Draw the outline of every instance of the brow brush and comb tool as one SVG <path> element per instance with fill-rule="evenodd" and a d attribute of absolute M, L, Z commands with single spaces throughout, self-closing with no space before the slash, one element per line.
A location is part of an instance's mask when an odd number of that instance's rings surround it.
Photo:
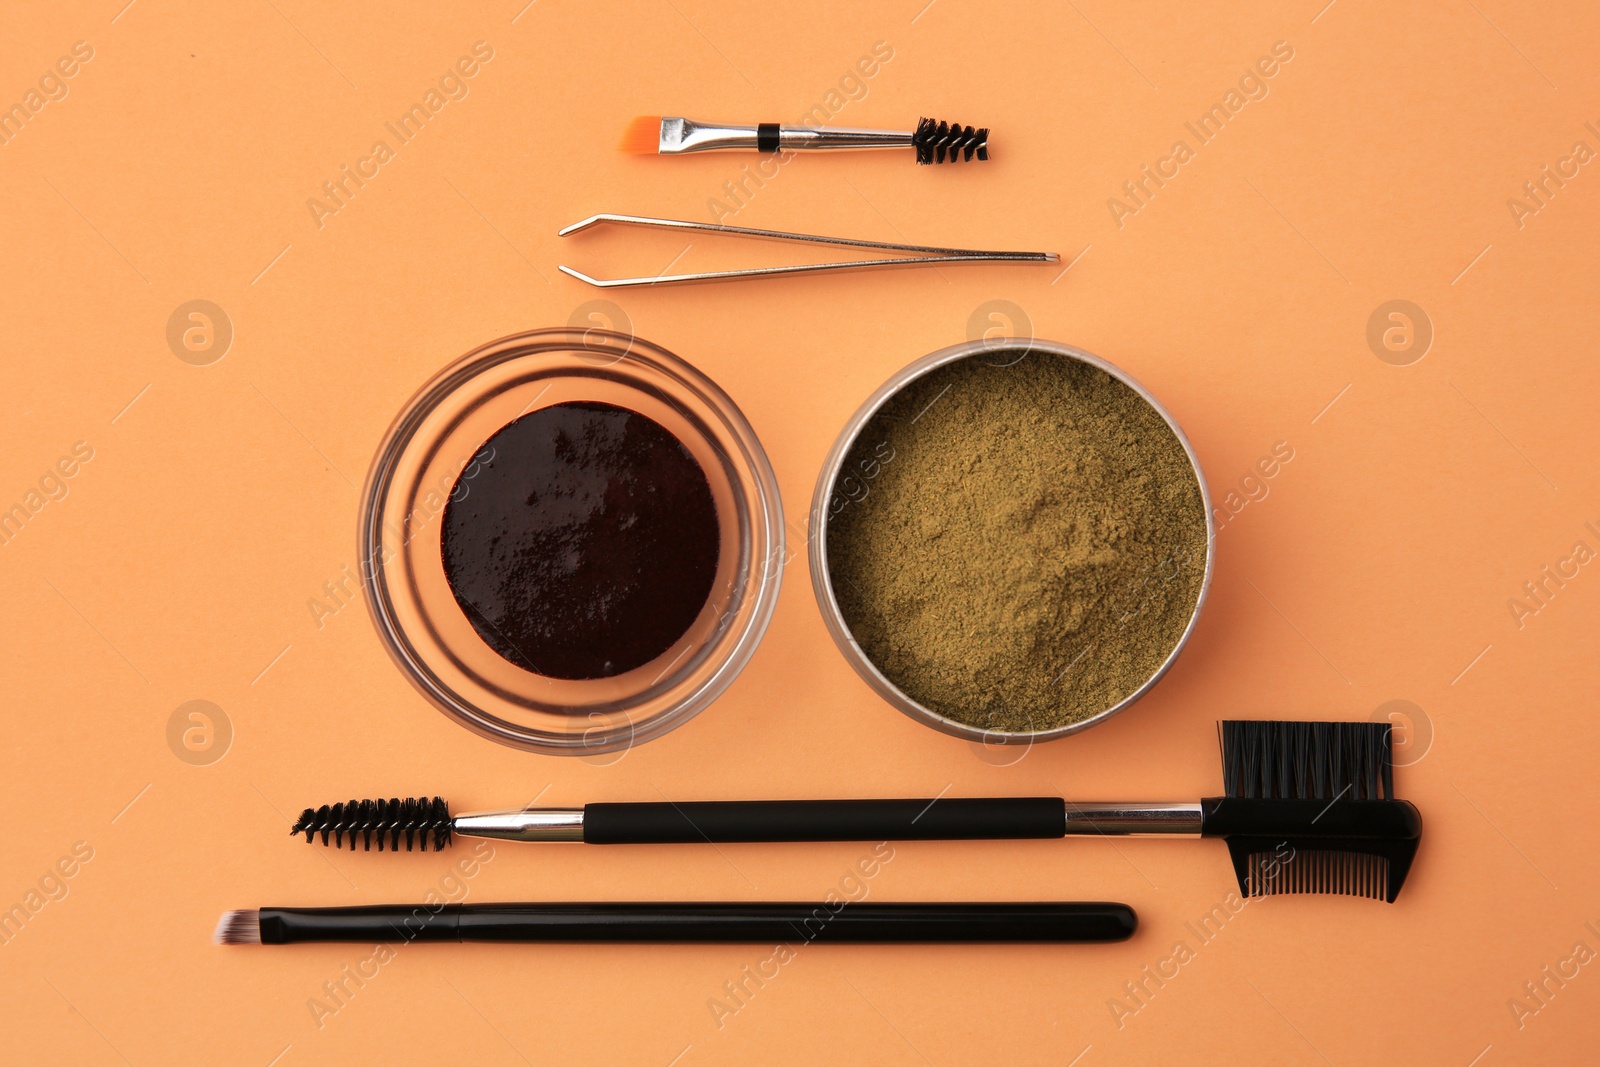
<path fill-rule="evenodd" d="M 765 123 L 741 125 L 713 124 L 672 116 L 640 116 L 631 122 L 620 144 L 621 150 L 635 154 L 673 155 L 716 150 L 749 150 L 772 153 L 800 150 L 893 148 L 914 148 L 917 163 L 927 165 L 988 160 L 988 129 L 922 118 L 913 131 L 899 131 Z"/>
<path fill-rule="evenodd" d="M 1417 808 L 1394 794 L 1391 728 L 1387 723 L 1228 720 L 1219 724 L 1224 794 L 1194 802 L 1081 802 L 1052 797 L 856 800 L 593 803 L 581 808 L 539 808 L 451 815 L 444 799 L 362 800 L 306 809 L 290 832 L 350 849 L 443 849 L 454 835 L 529 842 L 581 842 L 590 844 L 1048 838 L 1140 834 L 1191 835 L 1225 840 L 1243 896 L 1333 892 L 1394 902 L 1409 871 L 1420 841 L 1421 821 Z"/>

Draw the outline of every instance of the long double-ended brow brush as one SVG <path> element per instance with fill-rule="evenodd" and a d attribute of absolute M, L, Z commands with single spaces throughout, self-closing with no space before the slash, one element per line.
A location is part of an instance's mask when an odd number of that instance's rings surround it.
<path fill-rule="evenodd" d="M 912 132 L 765 123 L 742 125 L 713 124 L 673 116 L 642 116 L 632 120 L 619 146 L 629 153 L 672 155 L 715 150 L 751 150 L 770 153 L 795 150 L 884 148 L 913 148 L 919 165 L 988 159 L 988 129 L 922 118 Z"/>
<path fill-rule="evenodd" d="M 1421 840 L 1418 809 L 1394 795 L 1391 727 L 1385 723 L 1250 721 L 1229 720 L 1219 723 L 1224 794 L 1194 802 L 1074 802 L 1055 797 L 705 802 L 592 803 L 582 808 L 532 808 L 451 816 L 443 798 L 352 801 L 306 810 L 290 832 L 340 847 L 442 849 L 454 835 L 531 842 L 583 842 L 588 844 L 1058 838 L 1070 835 L 1179 834 L 1221 838 L 1227 842 L 1242 895 L 1318 892 L 1339 893 L 1395 901 Z"/>

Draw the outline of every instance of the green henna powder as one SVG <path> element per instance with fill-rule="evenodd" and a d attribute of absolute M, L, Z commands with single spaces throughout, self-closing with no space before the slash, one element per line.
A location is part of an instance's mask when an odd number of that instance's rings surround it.
<path fill-rule="evenodd" d="M 1200 485 L 1185 449 L 1161 414 L 1129 386 L 1092 364 L 1054 353 L 999 351 L 939 366 L 895 394 L 859 432 L 834 483 L 826 536 L 831 587 L 849 629 L 868 658 L 904 694 L 942 716 L 983 730 L 1045 731 L 1091 718 L 1128 698 L 1161 667 L 1181 639 L 1197 607 L 1207 564 L 1207 519 Z"/>

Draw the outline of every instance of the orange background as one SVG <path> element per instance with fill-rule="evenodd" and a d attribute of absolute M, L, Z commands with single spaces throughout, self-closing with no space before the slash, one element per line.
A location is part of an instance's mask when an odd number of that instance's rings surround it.
<path fill-rule="evenodd" d="M 1600 983 L 1585 966 L 1518 1018 L 1507 1002 L 1599 936 L 1600 865 L 1591 846 L 1600 579 L 1587 564 L 1518 622 L 1507 602 L 1582 541 L 1600 550 L 1592 355 L 1600 178 L 1590 162 L 1520 225 L 1506 201 L 1583 142 L 1600 149 L 1596 17 L 1590 5 L 1302 3 L 1150 9 L 1098 1 L 1009 9 L 957 0 L 766 10 L 710 1 L 367 6 L 281 0 L 238 6 L 111 1 L 14 10 L 0 44 L 0 104 L 19 102 L 81 40 L 94 54 L 0 150 L 1 507 L 20 503 L 80 440 L 94 454 L 0 551 L 8 736 L 0 774 L 9 827 L 0 908 L 21 904 L 78 841 L 93 852 L 0 950 L 6 1042 L 16 1060 L 87 1063 L 731 1063 L 1570 1062 L 1585 1054 Z M 760 652 L 726 695 L 687 726 L 614 760 L 537 757 L 480 740 L 427 706 L 390 664 L 357 603 L 317 620 L 309 604 L 354 561 L 358 485 L 387 423 L 424 379 L 477 343 L 574 317 L 630 327 L 697 364 L 741 404 L 776 466 L 794 536 L 824 453 L 851 410 L 897 367 L 977 332 L 1026 328 L 1117 362 L 1162 398 L 1193 439 L 1219 501 L 1280 441 L 1295 455 L 1221 530 L 1212 597 L 1185 656 L 1149 698 L 1108 725 L 1022 754 L 986 752 L 914 724 L 873 697 L 828 641 L 798 554 Z M 719 1026 L 709 1003 L 768 947 L 403 947 L 345 1003 L 318 1018 L 307 1003 L 373 953 L 360 945 L 223 951 L 209 941 L 218 913 L 239 906 L 411 901 L 442 885 L 468 850 L 398 857 L 313 850 L 284 836 L 300 807 L 344 797 L 439 792 L 460 809 L 614 799 L 1017 794 L 1190 799 L 1221 789 L 1213 721 L 1224 716 L 1366 718 L 1408 700 L 1398 780 L 1427 821 L 1422 853 L 1398 904 L 1315 897 L 1253 901 L 1203 944 L 1189 927 L 1236 890 L 1222 844 L 1175 841 L 902 844 L 870 884 L 870 899 L 1122 899 L 1142 914 L 1134 940 L 1102 947 L 804 948 Z M 793 120 L 821 103 L 844 125 L 907 127 L 921 113 L 993 127 L 991 163 L 917 169 L 903 153 L 798 158 L 744 200 L 734 223 L 891 240 L 1058 250 L 1071 268 L 972 265 L 608 294 L 558 275 L 556 263 L 628 273 L 661 270 L 683 244 L 632 233 L 558 240 L 556 228 L 602 210 L 702 219 L 753 155 L 638 160 L 612 147 L 634 113 L 664 111 L 717 120 Z M 468 900 L 820 898 L 870 845 L 619 848 L 503 846 L 464 885 Z M 494 50 L 466 88 L 320 229 L 306 205 L 479 40 Z M 236 334 L 222 359 L 196 367 L 168 348 L 167 318 L 192 298 L 219 304 Z M 1281 40 L 1294 54 L 1205 146 L 1185 130 Z M 1434 340 L 1378 358 L 1366 337 L 1369 316 L 1396 298 L 1421 307 Z M 191 699 L 218 705 L 234 733 L 225 753 L 168 746 L 168 721 Z M 1184 138 L 1195 155 L 1119 227 L 1106 201 Z M 1120 1025 L 1109 1003 L 1182 942 L 1194 957 Z M 775 262 L 781 246 L 696 240 L 677 268 Z M 879 40 L 894 52 L 849 98 L 827 96 Z"/>

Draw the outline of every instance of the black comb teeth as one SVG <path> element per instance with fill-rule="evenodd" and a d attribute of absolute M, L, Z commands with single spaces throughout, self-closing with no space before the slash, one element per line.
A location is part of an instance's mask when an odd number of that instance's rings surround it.
<path fill-rule="evenodd" d="M 1379 900 L 1393 900 L 1390 890 L 1390 860 L 1387 856 L 1362 851 L 1300 848 L 1290 853 L 1279 851 L 1258 851 L 1249 853 L 1243 885 L 1245 896 L 1269 896 L 1293 893 L 1341 894 Z"/>
<path fill-rule="evenodd" d="M 978 128 L 921 118 L 914 133 L 912 143 L 916 150 L 916 161 L 920 164 L 937 164 L 946 162 L 971 161 L 975 155 L 978 160 L 988 160 L 987 143 L 989 128 Z"/>
<path fill-rule="evenodd" d="M 1224 721 L 1219 726 L 1224 772 L 1224 793 L 1230 797 L 1273 799 L 1360 800 L 1394 799 L 1391 724 L 1379 722 Z"/>
<path fill-rule="evenodd" d="M 442 850 L 451 840 L 452 822 L 446 802 L 439 796 L 430 800 L 417 798 L 368 800 L 354 800 L 306 809 L 291 829 L 291 835 L 305 834 L 308 843 L 320 834 L 323 844 L 356 849 L 359 840 L 364 850 L 371 850 L 375 841 L 378 850 L 399 851 L 403 839 L 405 849 L 427 851 L 431 842 L 434 851 Z"/>

